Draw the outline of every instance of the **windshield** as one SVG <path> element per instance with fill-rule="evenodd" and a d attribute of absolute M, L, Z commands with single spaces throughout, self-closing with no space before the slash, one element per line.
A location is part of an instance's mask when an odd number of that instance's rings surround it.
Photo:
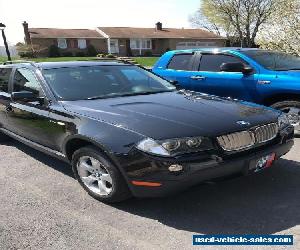
<path fill-rule="evenodd" d="M 173 91 L 175 87 L 165 80 L 147 71 L 135 66 L 126 66 L 97 66 L 61 68 L 45 69 L 43 72 L 45 78 L 56 96 L 61 100 L 73 100 L 96 99 L 134 95 L 151 94 L 169 91 Z"/>
<path fill-rule="evenodd" d="M 247 51 L 244 51 L 243 53 L 260 64 L 264 67 L 271 70 L 279 71 L 300 70 L 300 57 L 285 53 L 281 52 L 262 50 L 251 50 Z"/>

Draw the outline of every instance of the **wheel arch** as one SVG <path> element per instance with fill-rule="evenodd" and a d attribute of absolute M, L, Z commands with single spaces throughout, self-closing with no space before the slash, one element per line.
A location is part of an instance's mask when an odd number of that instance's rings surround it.
<path fill-rule="evenodd" d="M 93 146 L 97 148 L 100 151 L 105 154 L 108 158 L 114 162 L 115 162 L 109 150 L 102 144 L 88 137 L 83 136 L 79 135 L 74 135 L 67 138 L 66 139 L 63 144 L 63 152 L 69 161 L 73 160 L 72 159 L 72 156 L 77 149 L 87 146 Z"/>
<path fill-rule="evenodd" d="M 74 152 L 80 148 L 87 146 L 93 146 L 95 147 L 109 159 L 119 170 L 121 174 L 127 183 L 130 189 L 129 181 L 127 176 L 124 170 L 120 165 L 118 161 L 113 155 L 109 149 L 102 144 L 88 137 L 87 137 L 80 135 L 74 135 L 69 137 L 68 137 L 63 144 L 63 152 L 67 158 L 70 163 L 71 163 Z"/>
<path fill-rule="evenodd" d="M 263 100 L 263 105 L 270 106 L 277 102 L 284 101 L 300 101 L 300 94 L 291 93 L 293 94 L 287 93 L 283 93 L 285 94 L 279 94 L 273 95 L 268 97 Z"/>

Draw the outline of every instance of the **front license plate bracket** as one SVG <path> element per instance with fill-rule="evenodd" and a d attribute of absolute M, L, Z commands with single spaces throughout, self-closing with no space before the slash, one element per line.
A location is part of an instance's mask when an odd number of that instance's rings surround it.
<path fill-rule="evenodd" d="M 271 153 L 265 156 L 261 157 L 255 161 L 255 164 L 250 164 L 249 169 L 255 172 L 257 172 L 263 170 L 263 169 L 271 167 L 273 163 L 276 158 L 276 154 L 275 153 Z"/>

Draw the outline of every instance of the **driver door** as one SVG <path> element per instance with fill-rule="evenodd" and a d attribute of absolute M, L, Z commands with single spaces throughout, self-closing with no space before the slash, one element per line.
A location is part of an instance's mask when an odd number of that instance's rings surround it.
<path fill-rule="evenodd" d="M 33 71 L 27 68 L 17 68 L 14 74 L 13 81 L 13 92 L 28 91 L 34 93 L 35 97 L 36 97 L 34 101 L 20 100 L 16 100 L 12 99 L 10 103 L 6 108 L 8 116 L 9 130 L 14 133 L 29 140 L 39 144 L 45 146 L 52 148 L 54 143 L 53 128 L 49 118 L 49 110 L 44 92 L 38 79 Z"/>
<path fill-rule="evenodd" d="M 191 77 L 192 85 L 194 90 L 215 95 L 235 98 L 243 100 L 252 100 L 255 95 L 256 89 L 256 84 L 258 77 L 256 73 L 248 74 L 244 74 L 241 72 L 222 72 L 219 67 L 224 63 L 235 63 L 240 62 L 244 64 L 248 64 L 246 62 L 236 56 L 227 54 L 214 54 L 206 53 L 199 55 L 199 61 L 198 72 L 194 72 L 194 77 Z"/>

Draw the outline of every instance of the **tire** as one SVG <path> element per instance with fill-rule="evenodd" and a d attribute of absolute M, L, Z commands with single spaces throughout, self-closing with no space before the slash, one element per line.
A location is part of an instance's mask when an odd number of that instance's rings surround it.
<path fill-rule="evenodd" d="M 11 140 L 11 138 L 5 134 L 1 132 L 0 133 L 0 142 L 5 142 Z"/>
<path fill-rule="evenodd" d="M 119 202 L 127 199 L 131 197 L 131 193 L 126 182 L 117 167 L 102 153 L 95 147 L 91 146 L 87 146 L 79 149 L 73 154 L 72 161 L 72 166 L 74 174 L 76 178 L 82 187 L 94 198 L 102 202 L 106 203 L 110 203 Z"/>
<path fill-rule="evenodd" d="M 281 101 L 273 104 L 271 107 L 282 111 L 288 115 L 289 119 L 294 126 L 295 127 L 295 131 L 296 133 L 300 133 L 300 101 L 294 100 L 288 100 L 284 101 Z M 298 116 L 298 123 L 297 120 L 297 114 Z"/>

